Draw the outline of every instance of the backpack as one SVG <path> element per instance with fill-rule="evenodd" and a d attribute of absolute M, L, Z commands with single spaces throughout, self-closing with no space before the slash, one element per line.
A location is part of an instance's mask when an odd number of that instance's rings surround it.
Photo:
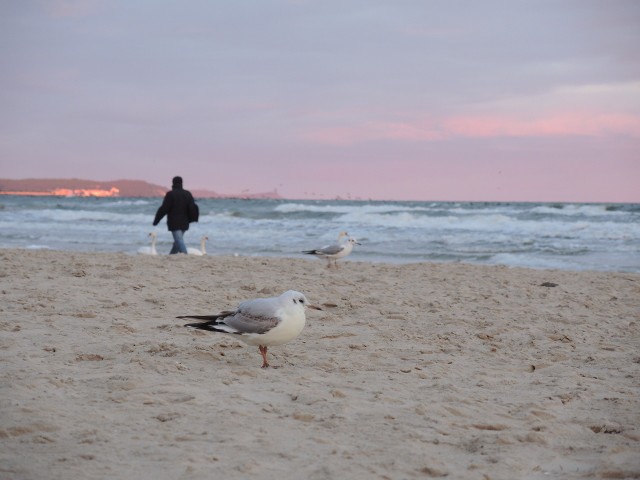
<path fill-rule="evenodd" d="M 198 222 L 199 218 L 199 208 L 197 204 L 196 205 L 195 200 L 194 200 L 189 203 L 188 210 L 188 222 L 190 223 L 194 222 Z"/>

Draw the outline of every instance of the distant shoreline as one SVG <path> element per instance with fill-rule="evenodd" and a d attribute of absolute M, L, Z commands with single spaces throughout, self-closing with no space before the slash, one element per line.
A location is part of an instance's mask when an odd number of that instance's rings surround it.
<path fill-rule="evenodd" d="M 89 197 L 162 197 L 170 188 L 157 185 L 141 180 L 120 180 L 98 181 L 82 179 L 32 179 L 0 179 L 0 195 L 35 196 Z M 282 198 L 275 189 L 270 192 L 233 194 L 227 195 L 204 189 L 188 189 L 198 198 L 217 198 L 278 199 Z"/>

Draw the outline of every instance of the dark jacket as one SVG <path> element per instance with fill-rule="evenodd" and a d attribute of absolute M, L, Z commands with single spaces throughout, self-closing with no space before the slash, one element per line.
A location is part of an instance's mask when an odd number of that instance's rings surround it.
<path fill-rule="evenodd" d="M 158 224 L 165 215 L 167 215 L 167 226 L 169 231 L 181 230 L 186 231 L 189 227 L 189 209 L 191 205 L 195 203 L 193 196 L 188 190 L 183 189 L 181 185 L 174 185 L 171 191 L 167 192 L 165 196 L 162 204 L 157 211 L 153 224 L 154 226 Z"/>

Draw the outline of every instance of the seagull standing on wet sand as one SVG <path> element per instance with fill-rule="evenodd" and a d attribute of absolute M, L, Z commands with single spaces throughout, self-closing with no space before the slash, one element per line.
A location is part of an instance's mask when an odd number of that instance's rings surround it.
<path fill-rule="evenodd" d="M 335 268 L 338 268 L 337 261 L 339 259 L 345 257 L 351 253 L 354 245 L 361 245 L 355 238 L 349 237 L 346 243 L 340 244 L 335 244 L 326 246 L 319 249 L 304 251 L 302 253 L 314 255 L 320 258 L 326 258 L 328 262 L 327 268 L 331 268 L 332 262 Z"/>
<path fill-rule="evenodd" d="M 249 345 L 257 345 L 263 360 L 262 368 L 269 367 L 267 356 L 267 350 L 269 346 L 284 344 L 296 338 L 302 331 L 306 322 L 305 309 L 310 308 L 318 310 L 322 309 L 309 303 L 305 296 L 299 292 L 290 290 L 277 297 L 252 299 L 240 303 L 235 310 L 227 311 L 212 315 L 189 315 L 176 317 L 181 319 L 188 318 L 206 321 L 199 323 L 192 323 L 184 326 L 209 331 L 238 335 L 239 339 Z"/>

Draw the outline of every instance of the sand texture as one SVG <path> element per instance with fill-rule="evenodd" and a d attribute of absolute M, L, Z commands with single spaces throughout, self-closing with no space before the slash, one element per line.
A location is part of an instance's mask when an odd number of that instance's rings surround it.
<path fill-rule="evenodd" d="M 387 265 L 344 261 L 334 272 L 322 260 L 228 257 L 146 256 L 7 250 L 0 251 L 0 479 L 391 479 L 442 478 L 457 479 L 640 478 L 640 274 L 548 271 L 454 264 Z M 213 313 L 234 307 L 244 299 L 277 295 L 288 289 L 300 290 L 324 311 L 309 311 L 303 334 L 289 344 L 269 349 L 272 368 L 262 369 L 258 348 L 246 346 L 234 337 L 186 329 L 176 315 Z"/>

